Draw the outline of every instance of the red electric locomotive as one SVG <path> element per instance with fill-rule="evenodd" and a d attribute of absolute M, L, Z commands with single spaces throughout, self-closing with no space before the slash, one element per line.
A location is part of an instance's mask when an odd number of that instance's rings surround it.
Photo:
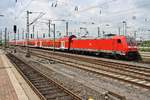
<path fill-rule="evenodd" d="M 53 48 L 54 45 L 55 47 L 55 49 L 72 52 L 85 53 L 92 53 L 98 55 L 111 55 L 117 58 L 125 58 L 131 60 L 136 60 L 140 58 L 138 51 L 137 44 L 135 40 L 133 38 L 124 36 L 112 36 L 104 38 L 85 38 L 87 37 L 81 38 L 76 38 L 76 36 L 72 35 L 73 36 L 68 36 L 60 38 L 55 39 L 55 44 L 53 40 L 54 39 L 35 39 L 29 40 L 28 45 L 29 46 L 33 47 L 48 48 Z M 28 43 L 24 41 L 17 41 L 17 43 L 15 44 L 25 46 Z M 10 42 L 10 44 L 14 44 L 16 43 L 14 42 Z"/>
<path fill-rule="evenodd" d="M 122 36 L 113 36 L 105 38 L 93 38 L 95 39 L 89 38 L 76 38 L 75 36 L 71 36 L 69 37 L 65 37 L 61 39 L 60 44 L 60 48 L 63 49 L 69 49 L 67 50 L 72 51 L 84 53 L 94 53 L 98 55 L 112 55 L 117 58 L 125 58 L 130 60 L 139 59 L 140 57 L 139 55 L 136 40 L 135 42 L 134 38 Z"/>

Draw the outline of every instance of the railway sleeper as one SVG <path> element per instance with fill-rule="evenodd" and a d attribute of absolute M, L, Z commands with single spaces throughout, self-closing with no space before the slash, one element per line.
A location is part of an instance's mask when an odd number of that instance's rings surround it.
<path fill-rule="evenodd" d="M 36 85 L 38 84 L 34 84 L 35 87 L 39 89 L 42 88 L 44 88 L 51 87 L 47 84 L 41 84 L 43 85 L 40 84 Z"/>
<path fill-rule="evenodd" d="M 44 79 L 40 77 L 38 78 L 30 78 L 31 81 L 42 80 Z"/>
<path fill-rule="evenodd" d="M 49 98 L 46 100 L 76 100 L 74 98 L 67 95 L 65 96 L 60 96 L 53 98 Z"/>
<path fill-rule="evenodd" d="M 63 91 L 57 88 L 53 88 L 45 91 L 40 91 L 43 95 L 54 94 L 60 93 L 63 92 Z"/>
<path fill-rule="evenodd" d="M 103 99 L 106 100 L 126 100 L 126 97 L 125 96 L 121 96 L 115 93 L 108 91 L 106 93 L 105 91 L 102 95 Z"/>
<path fill-rule="evenodd" d="M 39 86 L 45 85 L 43 86 L 49 86 L 49 83 L 33 83 L 34 85 L 38 87 Z"/>
<path fill-rule="evenodd" d="M 45 59 L 41 59 L 37 61 L 44 64 L 55 64 L 56 62 L 54 60 L 50 59 L 49 60 Z"/>
<path fill-rule="evenodd" d="M 67 96 L 61 96 L 56 98 L 55 100 L 74 100 L 75 99 L 70 96 L 66 95 Z M 47 99 L 49 100 L 53 100 L 55 99 Z"/>
<path fill-rule="evenodd" d="M 40 91 L 42 91 L 49 90 L 56 89 L 58 88 L 52 87 L 38 87 L 36 88 Z"/>
<path fill-rule="evenodd" d="M 52 89 L 48 90 L 48 92 L 44 90 L 41 90 L 43 92 L 40 93 L 46 98 L 46 99 L 51 100 L 51 98 L 56 98 L 56 100 L 61 100 L 60 97 L 62 98 L 63 97 L 67 96 L 67 95 L 73 98 L 74 99 L 67 99 L 70 100 L 80 100 L 82 99 L 77 96 L 73 95 L 75 97 L 72 97 L 72 95 L 70 95 L 61 89 L 58 88 L 56 84 L 56 87 L 51 80 L 50 82 L 44 82 L 44 84 L 42 83 L 43 84 L 39 83 L 33 84 L 36 89 L 37 86 L 37 90 L 40 92 L 38 89 L 39 88 L 41 87 L 41 89 L 42 89 L 43 86 L 44 88 L 53 87 Z M 20 64 L 21 63 L 22 63 L 24 62 L 20 60 L 16 57 L 10 54 L 6 55 L 10 57 L 9 58 L 14 62 L 15 65 L 16 63 L 16 66 L 20 66 L 20 67 L 16 69 L 20 69 L 20 73 L 22 69 L 23 72 L 21 73 L 25 75 L 23 76 L 27 76 L 25 77 L 29 79 L 28 80 L 36 78 L 35 79 L 38 77 L 43 78 L 46 78 L 41 76 L 43 75 L 39 74 L 34 74 L 32 73 L 37 73 L 37 71 L 33 71 L 35 70 L 33 68 L 29 68 L 28 65 L 28 64 L 23 63 L 21 67 Z M 18 63 L 15 62 L 18 60 Z M 64 100 L 68 100 L 66 99 L 61 99 Z M 45 92 L 45 97 L 44 95 Z M 27 72 L 29 73 L 26 73 Z"/>
<path fill-rule="evenodd" d="M 41 84 L 46 83 L 49 81 L 43 79 L 41 80 L 35 80 L 31 82 L 34 83 L 43 83 Z"/>
<path fill-rule="evenodd" d="M 33 73 L 29 73 L 28 71 L 28 73 L 24 72 L 25 75 L 30 78 L 36 78 L 41 76 L 38 74 L 34 74 L 36 73 L 35 71 L 33 75 Z"/>
<path fill-rule="evenodd" d="M 48 82 L 32 82 L 32 84 L 34 84 L 36 86 L 44 85 L 49 86 Z"/>
<path fill-rule="evenodd" d="M 47 86 L 40 86 L 36 88 L 43 90 L 42 89 L 42 88 L 46 88 L 50 90 L 55 89 L 57 89 L 57 87 L 49 85 L 45 85 Z"/>
<path fill-rule="evenodd" d="M 60 93 L 56 92 L 58 93 L 54 93 L 46 95 L 45 96 L 46 98 L 52 100 L 50 99 L 55 100 L 59 100 L 60 97 L 65 97 L 69 95 L 63 92 Z M 65 98 L 65 100 L 66 100 L 66 99 Z"/>
<path fill-rule="evenodd" d="M 35 80 L 43 80 L 43 77 L 39 77 L 41 76 L 37 77 L 29 77 L 28 76 L 29 80 L 33 81 L 32 80 L 34 81 Z"/>

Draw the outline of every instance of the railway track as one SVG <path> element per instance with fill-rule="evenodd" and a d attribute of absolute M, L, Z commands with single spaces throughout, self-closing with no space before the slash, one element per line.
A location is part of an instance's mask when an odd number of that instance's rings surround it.
<path fill-rule="evenodd" d="M 150 59 L 150 52 L 140 52 L 140 56 L 141 55 L 144 57 L 149 57 Z"/>
<path fill-rule="evenodd" d="M 111 67 L 117 70 L 127 71 L 135 74 L 139 74 L 143 76 L 150 77 L 150 68 L 139 66 L 132 65 L 126 64 L 122 64 L 115 62 L 104 61 L 102 60 L 97 59 L 93 59 L 85 57 L 72 55 L 69 54 L 68 56 L 68 54 L 58 53 L 49 52 L 44 50 L 41 51 L 48 54 L 53 53 L 55 55 L 65 57 L 67 57 L 71 59 L 79 60 L 79 59 L 85 62 L 88 62 L 93 64 L 100 65 L 107 67 Z M 31 51 L 38 51 L 40 50 L 34 49 Z"/>
<path fill-rule="evenodd" d="M 41 50 L 36 50 L 34 49 L 32 50 L 32 54 L 39 57 L 46 59 L 52 59 L 56 61 L 67 65 L 72 66 L 85 70 L 102 75 L 106 77 L 112 78 L 117 80 L 132 84 L 136 86 L 142 87 L 143 88 L 150 89 L 150 68 L 140 66 L 136 66 L 125 64 L 114 63 L 105 61 L 98 60 L 87 58 L 77 56 L 73 55 L 70 55 L 58 53 L 49 54 L 51 53 L 44 50 L 41 51 L 45 53 L 41 53 L 40 54 Z M 80 64 L 74 61 L 71 59 L 78 60 L 90 63 L 91 64 Z M 65 59 L 66 57 L 70 59 Z M 34 53 L 33 51 L 34 50 Z"/>
<path fill-rule="evenodd" d="M 35 92 L 41 99 L 42 100 L 81 100 L 81 98 L 76 95 L 62 86 L 58 83 L 46 77 L 47 76 L 43 74 L 38 71 L 31 66 L 19 59 L 13 55 L 9 53 L 8 55 L 7 53 L 7 56 L 15 66 L 16 68 L 24 78 L 29 84 Z"/>
<path fill-rule="evenodd" d="M 140 52 L 140 54 L 142 58 L 142 63 L 145 63 L 150 64 L 150 52 Z"/>
<path fill-rule="evenodd" d="M 144 72 L 150 73 L 150 68 L 146 67 L 139 66 L 127 64 L 122 64 L 124 63 L 121 64 L 117 62 L 104 61 L 104 60 L 97 59 L 91 58 L 93 59 L 86 57 L 73 55 L 69 54 L 63 53 L 52 52 L 44 50 L 34 49 L 33 48 L 30 50 L 35 51 L 41 51 L 45 53 L 50 54 L 50 53 L 56 55 L 64 57 L 67 57 L 71 59 L 79 60 L 79 59 L 83 61 L 88 62 L 99 65 L 102 65 L 110 67 L 110 66 L 116 69 L 120 69 L 121 67 L 121 70 L 126 70 L 130 72 L 130 69 L 134 74 L 134 70 L 136 72 L 142 73 L 142 72 L 146 73 Z"/>

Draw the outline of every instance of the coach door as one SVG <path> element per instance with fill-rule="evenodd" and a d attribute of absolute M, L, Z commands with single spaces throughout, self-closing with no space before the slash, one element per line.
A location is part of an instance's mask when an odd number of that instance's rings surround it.
<path fill-rule="evenodd" d="M 61 48 L 64 49 L 65 47 L 65 41 L 61 41 Z"/>
<path fill-rule="evenodd" d="M 42 41 L 40 41 L 40 47 L 42 47 Z"/>

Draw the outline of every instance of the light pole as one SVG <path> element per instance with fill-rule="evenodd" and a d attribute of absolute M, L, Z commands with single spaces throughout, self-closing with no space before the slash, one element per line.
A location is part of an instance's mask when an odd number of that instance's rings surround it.
<path fill-rule="evenodd" d="M 136 41 L 136 39 L 137 35 L 136 37 L 137 31 L 134 31 L 134 37 Z"/>
<path fill-rule="evenodd" d="M 53 52 L 55 52 L 55 24 L 51 24 L 53 25 Z"/>
<path fill-rule="evenodd" d="M 10 45 L 9 46 L 10 35 L 9 37 L 10 33 L 11 32 L 7 32 L 8 34 L 7 38 L 9 39 L 7 39 L 8 45 L 8 49 Z"/>
<path fill-rule="evenodd" d="M 32 14 L 32 12 L 27 11 L 27 45 L 26 46 L 27 50 L 26 57 L 30 57 L 31 55 L 30 56 L 30 51 L 28 46 L 29 44 L 29 25 L 30 27 L 29 22 L 29 14 Z"/>
<path fill-rule="evenodd" d="M 38 30 L 37 33 L 37 39 L 39 39 L 38 34 Z"/>
<path fill-rule="evenodd" d="M 118 29 L 118 34 L 121 35 L 121 31 L 120 33 L 121 28 L 119 26 Z"/>
<path fill-rule="evenodd" d="M 98 27 L 98 37 L 100 37 L 100 27 Z"/>
<path fill-rule="evenodd" d="M 0 32 L 0 44 L 2 47 L 2 29 Z"/>
<path fill-rule="evenodd" d="M 123 30 L 125 37 L 127 33 L 127 22 L 125 21 L 121 22 L 123 23 Z"/>
<path fill-rule="evenodd" d="M 24 39 L 24 29 L 22 29 L 22 39 Z"/>
<path fill-rule="evenodd" d="M 105 36 L 105 31 L 102 31 L 103 37 Z"/>
<path fill-rule="evenodd" d="M 33 34 L 31 38 L 34 38 L 35 28 L 34 24 L 33 26 L 33 33 L 31 34 Z"/>
<path fill-rule="evenodd" d="M 68 24 L 70 23 L 66 22 L 66 36 L 68 36 Z M 51 22 L 54 21 L 60 21 L 64 22 L 67 21 L 63 19 L 59 20 L 57 19 L 55 20 L 51 20 Z M 56 25 L 55 26 L 56 28 Z"/>
<path fill-rule="evenodd" d="M 55 19 L 43 19 L 49 22 L 48 23 L 46 22 L 41 22 L 44 23 L 47 25 L 48 25 L 48 33 L 50 38 L 51 34 L 51 25 L 55 25 L 51 23 L 55 21 L 62 21 L 63 22 L 67 20 L 61 19 L 63 20 Z M 68 23 L 66 21 L 66 33 L 68 33 Z M 56 25 L 55 26 L 56 28 Z"/>
<path fill-rule="evenodd" d="M 18 41 L 19 39 L 19 28 L 18 30 Z"/>
<path fill-rule="evenodd" d="M 68 22 L 66 22 L 66 36 L 68 36 Z"/>
<path fill-rule="evenodd" d="M 26 57 L 30 57 L 31 55 L 30 56 L 30 51 L 28 46 L 29 42 L 29 29 L 30 25 L 34 24 L 37 20 L 41 18 L 45 13 L 41 12 L 31 12 L 27 11 L 27 47 L 26 45 L 27 50 Z M 31 13 L 39 13 L 41 14 L 30 23 L 29 20 L 29 14 L 33 14 Z"/>
<path fill-rule="evenodd" d="M 50 33 L 51 29 L 50 31 L 51 25 L 51 20 L 48 20 L 48 24 L 49 30 L 49 35 L 48 35 L 50 38 L 51 34 L 50 35 L 51 31 Z"/>
<path fill-rule="evenodd" d="M 101 23 L 101 13 L 102 13 L 100 9 L 99 16 L 99 20 L 98 33 L 98 37 L 100 37 L 100 33 Z"/>
<path fill-rule="evenodd" d="M 1 29 L 0 38 L 1 46 L 3 43 L 2 42 L 2 38 L 3 32 Z M 5 16 L 0 14 L 0 17 L 4 17 Z"/>
<path fill-rule="evenodd" d="M 110 31 L 111 25 L 109 24 L 107 24 L 105 25 L 106 29 L 105 30 L 106 32 L 111 34 L 111 29 Z"/>
<path fill-rule="evenodd" d="M 6 50 L 7 42 L 7 28 L 5 28 L 5 41 L 4 50 Z"/>

